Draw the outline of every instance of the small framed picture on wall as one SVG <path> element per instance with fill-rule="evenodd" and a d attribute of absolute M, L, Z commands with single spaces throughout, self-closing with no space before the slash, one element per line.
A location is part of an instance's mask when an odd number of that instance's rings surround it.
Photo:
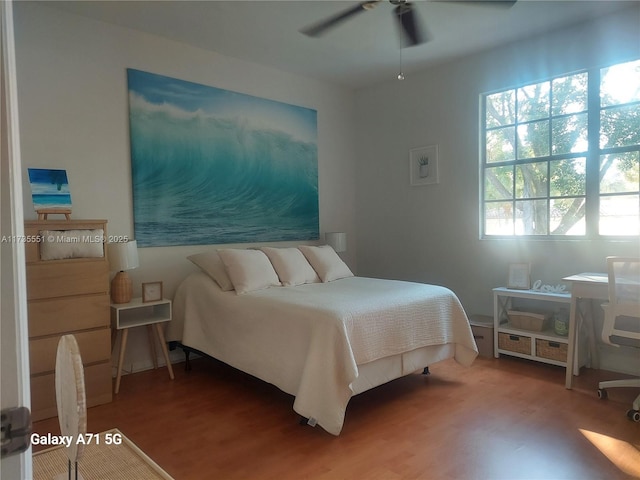
<path fill-rule="evenodd" d="M 410 185 L 414 186 L 419 186 L 430 185 L 439 183 L 438 164 L 438 145 L 431 145 L 412 149 L 409 152 Z"/>
<path fill-rule="evenodd" d="M 507 288 L 516 289 L 523 289 L 525 290 L 530 289 L 531 285 L 530 278 L 530 263 L 510 263 L 509 267 L 507 284 Z"/>

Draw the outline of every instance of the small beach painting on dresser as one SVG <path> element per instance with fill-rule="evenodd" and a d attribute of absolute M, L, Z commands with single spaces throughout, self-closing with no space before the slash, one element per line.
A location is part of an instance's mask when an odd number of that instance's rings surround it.
<path fill-rule="evenodd" d="M 132 69 L 128 69 L 131 158 L 135 239 L 141 247 L 156 246 L 316 240 L 319 235 L 317 132 L 317 112 L 311 109 Z"/>
<path fill-rule="evenodd" d="M 28 168 L 28 172 L 32 195 L 32 199 L 35 211 L 42 210 L 71 210 L 71 198 L 66 169 L 50 169 Z"/>

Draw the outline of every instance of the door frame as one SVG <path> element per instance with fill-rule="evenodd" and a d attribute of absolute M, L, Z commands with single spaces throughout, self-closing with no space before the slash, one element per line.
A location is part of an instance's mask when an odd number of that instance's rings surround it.
<path fill-rule="evenodd" d="M 0 1 L 1 58 L 0 67 L 2 71 L 0 121 L 0 191 L 1 203 L 0 226 L 3 240 L 0 244 L 0 317 L 1 339 L 0 353 L 2 380 L 0 391 L 0 405 L 2 409 L 20 406 L 31 406 L 29 375 L 28 329 L 25 256 L 24 243 L 19 240 L 24 237 L 24 221 L 18 107 L 14 28 L 13 0 Z M 32 478 L 32 451 L 30 447 L 26 452 L 1 459 L 0 476 L 7 478 Z"/>

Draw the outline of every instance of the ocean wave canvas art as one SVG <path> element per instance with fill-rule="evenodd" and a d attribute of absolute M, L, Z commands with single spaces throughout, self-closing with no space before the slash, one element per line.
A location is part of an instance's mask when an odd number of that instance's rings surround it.
<path fill-rule="evenodd" d="M 71 210 L 71 197 L 66 169 L 50 169 L 28 168 L 28 173 L 32 195 L 33 206 L 36 211 L 42 210 L 46 210 L 50 211 L 55 210 Z"/>
<path fill-rule="evenodd" d="M 131 157 L 135 237 L 139 246 L 156 246 L 314 240 L 319 238 L 317 131 L 317 114 L 314 110 L 128 68 Z"/>

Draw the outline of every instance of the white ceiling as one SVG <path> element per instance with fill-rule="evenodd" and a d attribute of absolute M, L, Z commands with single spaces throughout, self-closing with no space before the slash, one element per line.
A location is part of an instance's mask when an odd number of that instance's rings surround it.
<path fill-rule="evenodd" d="M 47 5 L 103 21 L 155 34 L 232 57 L 275 67 L 281 70 L 357 88 L 395 78 L 398 74 L 400 61 L 400 35 L 392 14 L 394 7 L 385 0 L 373 10 L 361 13 L 319 38 L 310 38 L 300 33 L 300 29 L 357 4 L 357 1 L 308 0 L 294 1 L 257 0 L 213 1 L 64 1 L 48 0 Z M 413 3 L 432 40 L 422 45 L 402 49 L 403 72 L 407 74 L 454 57 L 461 56 L 526 37 L 558 29 L 604 15 L 637 2 L 576 0 L 570 1 L 519 0 L 512 8 L 441 1 L 418 0 Z"/>

